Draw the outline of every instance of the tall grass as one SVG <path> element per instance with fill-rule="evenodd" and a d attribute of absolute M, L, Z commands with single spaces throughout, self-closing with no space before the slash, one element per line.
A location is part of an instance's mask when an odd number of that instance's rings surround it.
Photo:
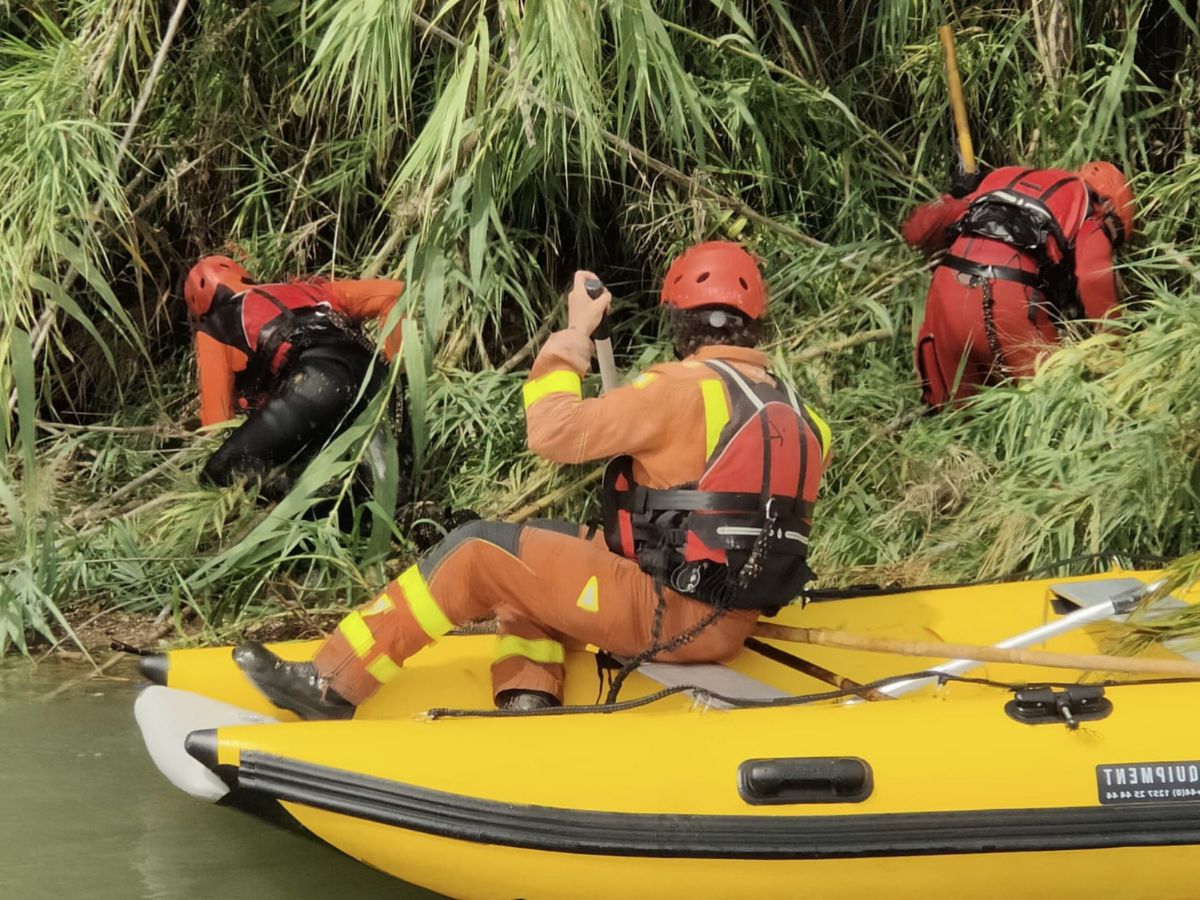
<path fill-rule="evenodd" d="M 148 77 L 168 26 L 158 3 L 61 0 L 0 13 L 0 256 L 0 392 L 20 400 L 4 420 L 5 463 L 0 473 L 0 649 L 64 634 L 64 611 L 80 601 L 191 614 L 218 630 L 281 604 L 355 601 L 413 552 L 405 529 L 344 538 L 329 520 L 301 515 L 355 463 L 382 406 L 326 451 L 291 497 L 270 511 L 242 493 L 198 489 L 195 471 L 218 437 L 190 430 L 195 395 L 178 279 L 196 255 L 234 245 L 265 279 L 303 272 L 398 275 L 407 281 L 404 365 L 414 452 L 400 480 L 402 504 L 420 498 L 500 516 L 528 513 L 542 496 L 557 498 L 538 514 L 588 515 L 594 482 L 525 453 L 518 390 L 534 344 L 561 316 L 559 292 L 576 266 L 595 267 L 615 290 L 618 361 L 631 368 L 666 356 L 654 309 L 655 289 L 671 253 L 702 237 L 743 239 L 763 258 L 773 288 L 770 351 L 834 425 L 836 448 L 814 530 L 815 562 L 825 581 L 984 577 L 1086 552 L 1180 554 L 1197 546 L 1200 251 L 1196 242 L 1200 84 L 1200 41 L 1194 0 L 894 3 L 589 0 L 224 3 L 189 4 L 157 83 Z M 935 29 L 947 12 L 955 25 L 977 147 L 985 162 L 1073 166 L 1093 156 L 1116 160 L 1137 174 L 1140 236 L 1119 260 L 1129 308 L 1118 327 L 1063 347 L 1028 384 L 991 389 L 957 412 L 923 417 L 909 355 L 929 275 L 896 236 L 903 213 L 944 186 L 955 153 Z M 121 140 L 144 89 L 150 101 L 122 153 Z"/>

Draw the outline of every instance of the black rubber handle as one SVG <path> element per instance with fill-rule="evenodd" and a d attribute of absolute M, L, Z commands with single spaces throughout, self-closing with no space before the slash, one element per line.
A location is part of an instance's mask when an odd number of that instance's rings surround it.
<path fill-rule="evenodd" d="M 855 757 L 816 757 L 812 758 L 772 758 L 747 760 L 739 766 L 738 790 L 743 800 L 752 805 L 800 804 L 811 803 L 856 803 L 866 799 L 873 792 L 873 772 L 865 760 Z"/>
<path fill-rule="evenodd" d="M 598 299 L 602 296 L 606 289 L 604 283 L 598 279 L 587 279 L 585 282 L 585 289 L 591 299 Z M 610 338 L 610 331 L 607 312 L 602 318 L 592 335 L 593 340 L 604 340 Z"/>

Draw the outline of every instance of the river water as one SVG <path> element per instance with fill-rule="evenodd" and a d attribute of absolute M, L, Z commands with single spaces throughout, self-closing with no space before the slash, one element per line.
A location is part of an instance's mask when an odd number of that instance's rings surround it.
<path fill-rule="evenodd" d="M 0 899 L 5 900 L 136 900 L 217 900 L 356 900 L 430 898 L 436 896 L 370 869 L 313 840 L 271 827 L 244 814 L 191 799 L 170 785 L 149 760 L 133 718 L 133 705 L 139 683 L 133 664 L 115 670 L 115 677 L 71 683 L 88 669 L 65 663 L 0 664 Z"/>

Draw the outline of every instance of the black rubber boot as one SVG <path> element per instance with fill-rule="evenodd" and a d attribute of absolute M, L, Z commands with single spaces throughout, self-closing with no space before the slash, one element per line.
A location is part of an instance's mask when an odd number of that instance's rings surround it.
<path fill-rule="evenodd" d="M 327 679 L 319 676 L 312 662 L 289 662 L 282 660 L 258 642 L 248 642 L 234 649 L 233 660 L 257 688 L 276 706 L 294 712 L 305 720 L 326 719 L 350 719 L 357 708 L 330 688 Z"/>
<path fill-rule="evenodd" d="M 551 694 L 542 691 L 513 689 L 501 692 L 497 698 L 497 706 L 501 709 L 526 711 L 561 707 L 561 702 Z"/>

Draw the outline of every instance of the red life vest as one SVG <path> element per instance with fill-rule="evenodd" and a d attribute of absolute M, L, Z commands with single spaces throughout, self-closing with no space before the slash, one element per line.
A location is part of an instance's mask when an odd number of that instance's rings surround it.
<path fill-rule="evenodd" d="M 659 490 L 636 484 L 632 472 L 632 458 L 624 455 L 611 461 L 606 469 L 603 490 L 605 537 L 611 551 L 637 560 L 642 569 L 681 594 L 734 609 L 758 609 L 771 614 L 800 595 L 813 574 L 806 561 L 812 512 L 823 467 L 825 448 L 813 418 L 792 390 L 749 381 L 727 363 L 711 360 L 704 363 L 720 377 L 730 399 L 729 416 L 697 482 Z"/>
<path fill-rule="evenodd" d="M 994 172 L 981 182 L 981 191 L 950 231 L 958 238 L 941 264 L 979 280 L 1004 280 L 1018 282 L 1042 294 L 1061 318 L 1079 318 L 1083 312 L 1077 296 L 1074 257 L 1075 240 L 1090 212 L 1091 202 L 1087 187 L 1078 175 L 1059 169 L 1024 169 L 1013 174 L 1011 169 Z M 999 264 L 992 258 L 985 241 L 965 241 L 961 238 L 982 238 L 998 241 L 1034 258 L 1036 271 Z M 1031 297 L 1030 320 L 1035 313 Z"/>
<path fill-rule="evenodd" d="M 330 298 L 317 284 L 296 282 L 267 285 L 258 285 L 235 295 L 227 288 L 218 288 L 210 308 L 198 321 L 197 329 L 251 357 L 258 351 L 265 329 L 269 334 L 272 325 L 292 318 L 299 311 L 332 310 Z"/>
<path fill-rule="evenodd" d="M 246 368 L 236 373 L 235 384 L 239 407 L 258 408 L 294 355 L 309 347 L 351 345 L 373 355 L 374 348 L 357 323 L 341 312 L 319 283 L 294 282 L 255 286 L 235 295 L 228 287 L 218 286 L 209 309 L 197 322 L 197 329 L 247 356 Z"/>

